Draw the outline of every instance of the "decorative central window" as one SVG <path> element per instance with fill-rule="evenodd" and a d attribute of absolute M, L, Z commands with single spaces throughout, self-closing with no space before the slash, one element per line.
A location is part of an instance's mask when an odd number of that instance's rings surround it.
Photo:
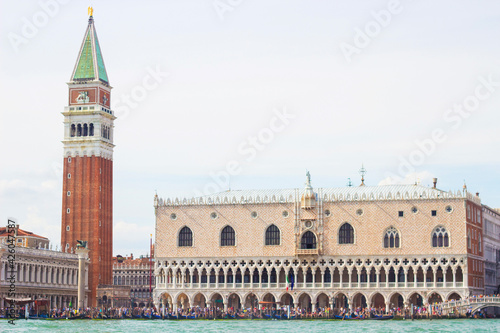
<path fill-rule="evenodd" d="M 316 236 L 310 231 L 308 231 L 304 233 L 301 239 L 301 249 L 316 249 Z"/>

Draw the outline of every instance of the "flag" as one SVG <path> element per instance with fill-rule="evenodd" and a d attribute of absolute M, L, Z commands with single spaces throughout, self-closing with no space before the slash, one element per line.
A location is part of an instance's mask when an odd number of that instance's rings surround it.
<path fill-rule="evenodd" d="M 289 280 L 289 276 L 287 274 L 286 279 L 286 291 L 288 291 L 290 282 Z"/>
<path fill-rule="evenodd" d="M 292 273 L 291 278 L 291 290 L 293 290 L 294 284 L 294 276 Z"/>

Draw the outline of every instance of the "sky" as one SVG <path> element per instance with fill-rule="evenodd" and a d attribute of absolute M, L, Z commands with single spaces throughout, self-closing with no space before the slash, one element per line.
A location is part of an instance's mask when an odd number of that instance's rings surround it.
<path fill-rule="evenodd" d="M 437 177 L 439 189 L 460 191 L 465 182 L 470 193 L 479 192 L 483 203 L 493 208 L 500 207 L 500 129 L 500 2 L 491 0 L 418 1 L 234 0 L 152 1 L 0 0 L 0 156 L 0 225 L 12 217 L 25 229 L 50 238 L 54 245 L 60 243 L 62 200 L 63 109 L 67 106 L 69 81 L 88 21 L 87 6 L 93 5 L 95 25 L 112 90 L 111 103 L 117 117 L 114 132 L 114 255 L 146 254 L 155 223 L 153 200 L 155 193 L 164 198 L 189 197 L 234 189 L 263 189 L 304 187 L 306 169 L 310 172 L 313 187 L 339 187 L 360 184 L 360 167 L 366 167 L 366 185 L 413 184 L 432 185 L 432 178 Z"/>

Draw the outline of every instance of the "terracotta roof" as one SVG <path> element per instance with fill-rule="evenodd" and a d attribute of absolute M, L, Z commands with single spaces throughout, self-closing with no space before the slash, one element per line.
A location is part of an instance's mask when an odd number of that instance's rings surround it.
<path fill-rule="evenodd" d="M 34 237 L 48 240 L 48 238 L 35 234 L 32 232 L 24 230 L 19 228 L 18 230 L 17 228 L 17 233 L 18 237 L 23 236 Z M 7 227 L 0 227 L 0 237 L 6 237 L 10 234 L 13 234 L 7 232 Z"/>

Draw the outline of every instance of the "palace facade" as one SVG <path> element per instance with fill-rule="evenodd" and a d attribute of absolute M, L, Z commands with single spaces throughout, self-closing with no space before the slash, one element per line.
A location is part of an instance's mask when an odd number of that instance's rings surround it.
<path fill-rule="evenodd" d="M 312 189 L 309 175 L 304 189 L 229 191 L 191 199 L 162 199 L 155 196 L 154 204 L 156 215 L 155 269 L 156 285 L 154 300 L 156 306 L 174 308 L 194 306 L 245 307 L 257 306 L 259 301 L 278 302 L 284 305 L 314 309 L 319 306 L 343 307 L 347 306 L 402 307 L 412 304 L 421 305 L 449 299 L 458 299 L 484 292 L 484 271 L 482 205 L 479 197 L 464 190 L 446 192 L 434 186 L 406 185 L 368 186 Z"/>

